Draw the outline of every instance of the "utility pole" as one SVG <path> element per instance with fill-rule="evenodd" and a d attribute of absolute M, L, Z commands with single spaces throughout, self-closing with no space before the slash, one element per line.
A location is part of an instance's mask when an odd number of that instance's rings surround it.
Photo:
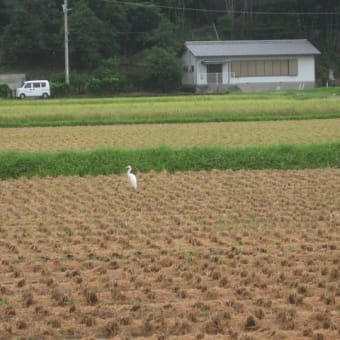
<path fill-rule="evenodd" d="M 66 84 L 70 84 L 69 73 L 69 59 L 68 40 L 68 9 L 68 0 L 64 0 L 64 4 L 62 6 L 64 14 L 64 32 L 65 52 L 65 80 Z"/>

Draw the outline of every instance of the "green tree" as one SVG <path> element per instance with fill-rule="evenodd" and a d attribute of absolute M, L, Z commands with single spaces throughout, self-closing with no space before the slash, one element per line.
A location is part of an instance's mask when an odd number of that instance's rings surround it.
<path fill-rule="evenodd" d="M 128 30 L 126 38 L 126 44 L 128 54 L 133 54 L 139 52 L 144 49 L 151 47 L 150 42 L 150 34 L 152 34 L 152 31 L 158 28 L 162 18 L 159 7 L 152 5 L 148 6 L 132 6 L 128 7 L 127 14 L 127 18 L 129 23 L 127 26 Z"/>
<path fill-rule="evenodd" d="M 130 25 L 128 21 L 127 14 L 127 7 L 118 1 L 112 0 L 108 2 L 98 1 L 89 1 L 89 6 L 96 16 L 107 25 L 110 29 L 115 38 L 116 48 L 118 52 L 124 54 L 127 39 L 129 35 L 127 33 L 130 29 Z"/>
<path fill-rule="evenodd" d="M 176 40 L 176 28 L 174 24 L 170 22 L 170 20 L 164 16 L 162 16 L 160 21 L 157 27 L 151 31 L 149 35 L 146 36 L 145 43 L 148 46 L 155 46 L 165 48 L 173 48 L 177 49 L 181 47 L 182 43 L 180 40 Z"/>
<path fill-rule="evenodd" d="M 149 89 L 154 90 L 159 90 L 164 92 L 173 90 L 177 89 L 180 85 L 181 81 L 182 69 L 181 63 L 174 52 L 168 49 L 161 48 L 157 47 L 154 47 L 147 51 L 139 64 L 141 72 L 141 79 L 142 85 Z"/>
<path fill-rule="evenodd" d="M 103 62 L 94 72 L 95 77 L 101 79 L 108 76 L 112 77 L 113 76 L 117 76 L 118 74 L 118 62 L 117 58 L 112 57 L 104 61 Z"/>
<path fill-rule="evenodd" d="M 93 77 L 88 81 L 87 87 L 88 91 L 92 93 L 97 95 L 110 94 L 110 95 L 116 93 L 124 88 L 125 82 L 124 77 L 119 73 L 118 66 L 118 62 L 116 58 L 109 58 L 102 63 L 93 73 Z"/>
<path fill-rule="evenodd" d="M 71 72 L 76 69 L 92 76 L 105 60 L 115 57 L 120 57 L 121 62 L 120 66 L 131 79 L 136 75 L 136 63 L 132 60 L 139 60 L 142 53 L 155 47 L 179 51 L 185 40 L 206 40 L 257 39 L 308 38 L 322 53 L 317 62 L 318 75 L 325 78 L 329 69 L 333 69 L 339 79 L 340 67 L 340 0 L 160 0 L 132 0 L 128 1 L 114 0 L 69 0 L 69 32 Z M 42 70 L 62 70 L 64 65 L 64 45 L 62 4 L 65 0 L 0 0 L 0 67 L 6 69 L 11 64 L 16 65 L 25 64 L 27 71 L 39 65 Z M 78 90 L 83 92 L 83 86 L 78 85 Z"/>
<path fill-rule="evenodd" d="M 7 1 L 3 0 L 0 0 L 0 34 L 7 25 L 9 24 L 10 20 L 10 12 L 11 10 L 10 5 Z"/>
<path fill-rule="evenodd" d="M 5 27 L 2 40 L 4 58 L 9 63 L 26 63 L 34 65 L 41 65 L 58 56 L 61 52 L 62 40 L 62 36 L 60 32 L 61 20 L 61 12 L 57 8 L 54 0 L 48 0 L 44 1 L 38 0 L 17 0 L 14 4 L 13 11 L 11 18 L 10 23 Z"/>
<path fill-rule="evenodd" d="M 87 68 L 92 69 L 96 68 L 100 63 L 102 59 L 110 57 L 114 52 L 116 45 L 115 38 L 110 28 L 103 21 L 102 22 L 88 6 L 84 0 L 80 0 L 73 7 L 69 16 L 70 38 L 70 44 L 69 46 L 71 63 L 75 67 L 81 69 Z"/>

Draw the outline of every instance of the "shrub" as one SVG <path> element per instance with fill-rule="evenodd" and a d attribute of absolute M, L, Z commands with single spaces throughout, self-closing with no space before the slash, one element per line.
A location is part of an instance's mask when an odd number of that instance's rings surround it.
<path fill-rule="evenodd" d="M 88 83 L 88 84 L 87 88 L 90 93 L 98 95 L 107 94 L 111 94 L 116 93 L 122 89 L 122 83 L 121 79 L 118 78 L 120 77 L 113 76 L 111 77 L 107 77 L 99 79 L 100 78 L 92 78 Z"/>
<path fill-rule="evenodd" d="M 75 70 L 76 71 L 72 71 L 70 75 L 70 80 L 72 91 L 78 94 L 85 93 L 86 91 L 87 84 L 89 81 L 89 75 L 86 73 L 79 72 Z"/>
<path fill-rule="evenodd" d="M 52 82 L 51 85 L 51 96 L 56 97 L 65 97 L 70 95 L 71 91 L 70 85 L 66 84 L 67 83 Z"/>
<path fill-rule="evenodd" d="M 118 72 L 118 62 L 116 58 L 112 57 L 104 61 L 103 62 L 94 72 L 94 77 L 99 79 L 103 79 L 109 76 L 117 76 Z"/>
<path fill-rule="evenodd" d="M 0 84 L 0 97 L 5 98 L 9 97 L 12 91 L 10 87 L 6 84 Z"/>
<path fill-rule="evenodd" d="M 49 78 L 50 82 L 55 83 L 63 83 L 65 80 L 65 73 L 63 72 L 54 72 L 56 73 L 51 73 Z"/>
<path fill-rule="evenodd" d="M 166 49 L 162 48 L 154 47 L 147 52 L 144 57 L 141 61 L 139 65 L 142 73 L 140 76 L 142 85 L 149 89 L 165 92 L 178 89 L 181 83 L 182 70 L 182 66 L 179 60 L 173 51 Z"/>

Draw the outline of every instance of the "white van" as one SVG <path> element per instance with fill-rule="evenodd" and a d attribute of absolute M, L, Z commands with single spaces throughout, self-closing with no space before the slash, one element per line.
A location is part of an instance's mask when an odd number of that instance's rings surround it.
<path fill-rule="evenodd" d="M 16 97 L 22 99 L 26 97 L 40 97 L 45 99 L 51 96 L 50 87 L 49 81 L 45 80 L 34 80 L 30 81 L 26 81 L 22 86 L 22 87 L 16 89 Z"/>

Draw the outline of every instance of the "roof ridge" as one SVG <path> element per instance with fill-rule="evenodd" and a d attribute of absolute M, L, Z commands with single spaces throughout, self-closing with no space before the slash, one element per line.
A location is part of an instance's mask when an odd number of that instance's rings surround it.
<path fill-rule="evenodd" d="M 236 44 L 257 43 L 259 42 L 264 43 L 271 43 L 275 42 L 275 43 L 279 42 L 281 43 L 288 42 L 292 42 L 305 41 L 310 42 L 305 38 L 302 38 L 298 39 L 266 39 L 262 40 L 258 39 L 252 40 L 224 40 L 204 41 L 186 41 L 185 44 L 198 44 L 196 45 L 203 44 Z"/>

